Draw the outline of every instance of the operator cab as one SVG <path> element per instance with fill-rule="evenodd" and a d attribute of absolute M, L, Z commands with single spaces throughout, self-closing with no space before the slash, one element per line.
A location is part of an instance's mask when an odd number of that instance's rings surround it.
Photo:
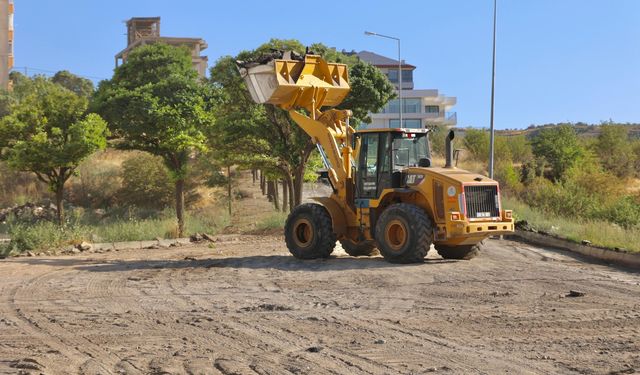
<path fill-rule="evenodd" d="M 430 147 L 428 139 L 428 130 L 424 129 L 367 129 L 356 132 L 356 137 L 360 138 L 361 143 L 356 174 L 356 192 L 357 198 L 366 199 L 377 199 L 384 189 L 402 187 L 403 173 L 408 167 L 429 167 L 431 163 Z"/>

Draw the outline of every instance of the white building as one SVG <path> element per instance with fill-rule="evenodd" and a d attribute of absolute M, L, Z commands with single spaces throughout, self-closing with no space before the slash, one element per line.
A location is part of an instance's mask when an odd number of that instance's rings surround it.
<path fill-rule="evenodd" d="M 414 89 L 413 72 L 417 67 L 406 63 L 402 60 L 402 79 L 403 125 L 400 126 L 399 114 L 400 110 L 399 99 L 390 100 L 380 113 L 374 113 L 370 114 L 373 123 L 365 125 L 369 128 L 423 128 L 434 125 L 455 126 L 457 122 L 456 112 L 449 111 L 456 103 L 456 98 L 442 95 L 435 89 Z M 362 51 L 356 54 L 360 59 L 377 67 L 388 77 L 390 82 L 398 89 L 398 61 L 367 51 Z"/>

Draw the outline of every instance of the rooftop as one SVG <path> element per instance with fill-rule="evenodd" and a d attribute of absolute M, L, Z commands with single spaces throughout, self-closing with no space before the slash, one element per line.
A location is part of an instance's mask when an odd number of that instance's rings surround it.
<path fill-rule="evenodd" d="M 359 51 L 356 55 L 362 60 L 372 65 L 379 67 L 397 67 L 399 63 L 398 60 L 393 59 L 368 51 Z M 408 64 L 402 59 L 402 67 L 404 68 L 415 69 L 416 67 L 410 64 Z"/>

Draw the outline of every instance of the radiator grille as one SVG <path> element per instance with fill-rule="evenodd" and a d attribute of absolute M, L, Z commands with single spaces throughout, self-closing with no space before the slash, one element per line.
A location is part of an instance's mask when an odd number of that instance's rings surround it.
<path fill-rule="evenodd" d="M 498 195 L 497 186 L 493 185 L 487 185 L 485 186 L 464 186 L 465 193 L 467 216 L 469 218 L 483 218 L 498 217 L 500 216 Z"/>

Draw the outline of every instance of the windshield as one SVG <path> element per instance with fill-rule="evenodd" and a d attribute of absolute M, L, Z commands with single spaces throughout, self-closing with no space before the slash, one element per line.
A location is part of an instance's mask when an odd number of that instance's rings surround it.
<path fill-rule="evenodd" d="M 403 169 L 407 167 L 414 167 L 419 165 L 420 159 L 430 159 L 430 155 L 427 134 L 425 133 L 420 134 L 412 133 L 397 133 L 393 135 L 393 151 L 394 169 Z"/>

